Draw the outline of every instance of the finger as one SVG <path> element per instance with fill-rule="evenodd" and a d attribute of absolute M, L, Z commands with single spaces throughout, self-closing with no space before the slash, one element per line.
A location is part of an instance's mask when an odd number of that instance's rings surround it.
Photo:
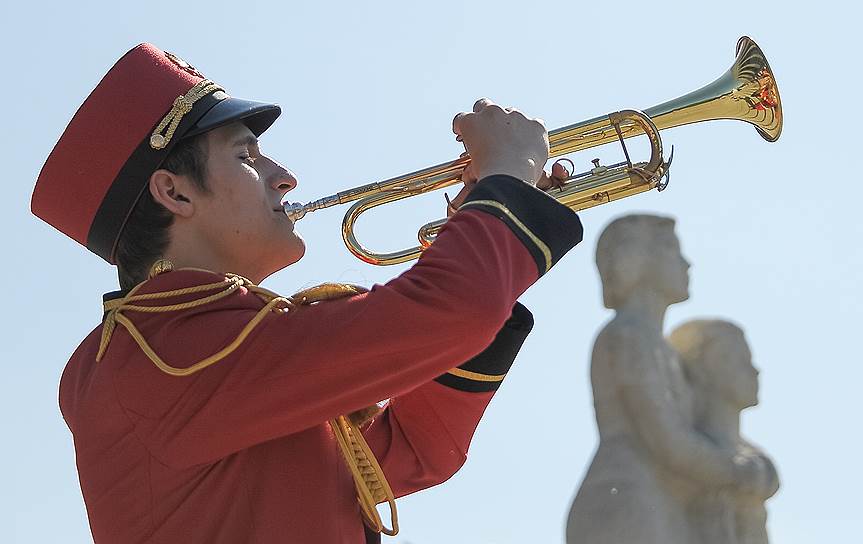
<path fill-rule="evenodd" d="M 471 186 L 477 182 L 478 180 L 473 167 L 473 163 L 469 163 L 465 168 L 462 173 L 460 178 L 463 183 L 467 186 Z"/>
<path fill-rule="evenodd" d="M 531 118 L 526 115 L 521 111 L 517 109 L 513 108 L 506 114 L 511 118 L 516 118 L 533 127 L 540 132 L 545 132 L 545 127 L 541 120 Z"/>
<path fill-rule="evenodd" d="M 496 114 L 501 115 L 505 115 L 507 114 L 506 110 L 499 105 L 492 102 L 488 102 L 479 112 L 475 112 L 479 115 L 492 115 Z"/>
<path fill-rule="evenodd" d="M 490 99 L 483 97 L 476 101 L 473 107 L 473 112 L 478 113 L 487 107 L 494 104 Z"/>
<path fill-rule="evenodd" d="M 537 181 L 535 185 L 538 188 L 542 190 L 547 190 L 553 187 L 552 179 L 548 176 L 546 172 L 543 172 L 541 176 Z"/>
<path fill-rule="evenodd" d="M 464 202 L 471 191 L 474 185 L 467 185 L 462 188 L 455 198 L 448 202 L 447 211 L 448 217 L 451 217 L 455 212 Z"/>
<path fill-rule="evenodd" d="M 553 175 L 554 174 L 550 175 L 546 172 L 544 170 L 542 174 L 536 185 L 537 188 L 547 191 L 551 189 L 562 189 L 565 183 L 565 178 L 558 178 Z"/>
<path fill-rule="evenodd" d="M 453 118 L 452 129 L 454 134 L 456 134 L 456 141 L 462 141 L 462 125 L 464 121 L 465 117 L 473 114 L 466 112 L 460 112 Z"/>
<path fill-rule="evenodd" d="M 560 180 L 564 180 L 570 177 L 570 172 L 559 160 L 552 165 L 551 177 Z"/>

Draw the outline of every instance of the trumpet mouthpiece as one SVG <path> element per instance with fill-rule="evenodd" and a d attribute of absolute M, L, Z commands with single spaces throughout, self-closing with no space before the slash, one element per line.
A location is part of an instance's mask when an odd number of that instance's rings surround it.
<path fill-rule="evenodd" d="M 291 220 L 295 222 L 301 219 L 305 216 L 307 210 L 303 204 L 296 202 L 285 202 L 283 205 L 283 209 L 285 213 Z"/>

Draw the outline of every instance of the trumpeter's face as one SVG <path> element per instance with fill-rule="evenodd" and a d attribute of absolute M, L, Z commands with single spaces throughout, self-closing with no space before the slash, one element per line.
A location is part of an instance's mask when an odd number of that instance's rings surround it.
<path fill-rule="evenodd" d="M 291 172 L 262 153 L 256 137 L 244 124 L 238 122 L 212 130 L 207 135 L 207 165 L 206 180 L 209 191 L 197 197 L 195 207 L 200 235 L 223 262 L 229 263 L 227 271 L 246 272 L 253 276 L 264 277 L 297 261 L 303 256 L 305 249 L 304 241 L 294 230 L 294 224 L 282 210 L 281 201 L 285 194 L 297 186 L 297 180 Z"/>

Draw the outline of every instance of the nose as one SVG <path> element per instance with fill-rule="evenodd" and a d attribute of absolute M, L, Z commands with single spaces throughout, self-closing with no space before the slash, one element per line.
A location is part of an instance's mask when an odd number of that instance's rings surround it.
<path fill-rule="evenodd" d="M 272 189 L 278 192 L 282 195 L 292 190 L 297 186 L 298 182 L 294 173 L 274 160 L 266 156 L 266 159 L 271 169 L 267 179 Z"/>
<path fill-rule="evenodd" d="M 273 188 L 283 194 L 284 194 L 296 188 L 298 182 L 293 172 L 285 168 L 281 168 L 281 173 L 272 183 Z"/>

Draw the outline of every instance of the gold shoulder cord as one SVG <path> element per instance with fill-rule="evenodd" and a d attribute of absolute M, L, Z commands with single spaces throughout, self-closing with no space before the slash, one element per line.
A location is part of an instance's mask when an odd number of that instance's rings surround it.
<path fill-rule="evenodd" d="M 286 313 L 295 307 L 364 293 L 365 289 L 353 285 L 328 283 L 307 289 L 287 298 L 255 285 L 249 280 L 239 275 L 227 274 L 223 281 L 164 292 L 137 294 L 143 283 L 136 286 L 124 298 L 104 303 L 106 315 L 96 361 L 102 360 L 117 324 L 122 325 L 157 368 L 172 376 L 188 376 L 222 360 L 238 348 L 255 327 L 271 312 Z M 158 356 L 139 331 L 123 312 L 159 313 L 184 310 L 211 303 L 231 295 L 242 286 L 266 303 L 227 347 L 186 368 L 178 368 L 170 365 Z M 372 530 L 393 536 L 398 533 L 398 518 L 394 495 L 377 460 L 364 439 L 360 429 L 361 421 L 351 415 L 338 417 L 329 421 L 347 466 L 353 477 L 364 521 Z M 134 303 L 215 291 L 216 292 L 185 303 L 160 306 L 141 306 Z M 391 516 L 391 529 L 384 526 L 375 505 L 383 503 L 389 504 Z M 150 277 L 174 269 L 169 261 L 160 260 L 151 269 Z M 369 408 L 354 413 L 369 413 Z"/>

